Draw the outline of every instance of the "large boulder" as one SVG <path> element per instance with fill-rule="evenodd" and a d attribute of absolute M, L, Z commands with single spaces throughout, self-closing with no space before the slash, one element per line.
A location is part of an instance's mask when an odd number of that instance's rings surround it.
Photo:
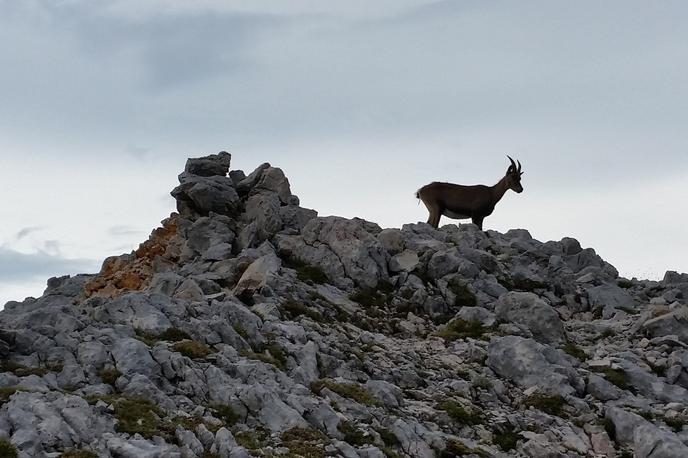
<path fill-rule="evenodd" d="M 492 339 L 488 348 L 488 354 L 487 365 L 499 375 L 512 381 L 523 388 L 539 387 L 544 392 L 565 396 L 575 394 L 582 394 L 585 386 L 584 382 L 572 365 L 568 356 L 561 351 L 539 343 L 534 340 L 515 336 Z"/>
<path fill-rule="evenodd" d="M 684 306 L 677 310 L 646 321 L 642 326 L 643 331 L 650 336 L 655 337 L 670 335 L 675 335 L 684 342 L 688 344 L 688 307 Z"/>
<path fill-rule="evenodd" d="M 528 328 L 536 340 L 549 344 L 561 344 L 567 341 L 563 325 L 558 313 L 548 304 L 532 293 L 520 292 L 510 292 L 500 297 L 495 306 L 495 312 L 498 319 L 503 322 L 520 324 Z"/>
<path fill-rule="evenodd" d="M 227 176 L 231 157 L 228 153 L 222 152 L 216 155 L 211 155 L 201 158 L 189 159 L 184 172 L 178 176 L 180 184 L 170 193 L 177 200 L 177 209 L 182 216 L 187 217 L 207 216 L 211 212 L 231 216 L 235 216 L 239 210 L 240 202 L 239 196 L 235 189 L 233 180 Z"/>

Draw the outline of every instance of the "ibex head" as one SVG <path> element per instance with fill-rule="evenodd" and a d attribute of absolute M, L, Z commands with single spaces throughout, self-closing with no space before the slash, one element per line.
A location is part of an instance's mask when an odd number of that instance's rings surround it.
<path fill-rule="evenodd" d="M 505 176 L 507 183 L 508 188 L 518 193 L 523 192 L 523 188 L 521 184 L 521 175 L 523 175 L 523 172 L 521 172 L 521 165 L 519 160 L 517 165 L 511 157 L 507 155 L 511 163 L 507 171 Z"/>

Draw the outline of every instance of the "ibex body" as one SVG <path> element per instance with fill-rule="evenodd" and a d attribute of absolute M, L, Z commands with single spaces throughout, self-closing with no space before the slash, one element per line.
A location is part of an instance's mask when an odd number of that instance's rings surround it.
<path fill-rule="evenodd" d="M 416 193 L 416 197 L 423 201 L 429 212 L 428 223 L 437 229 L 442 215 L 455 219 L 469 219 L 481 229 L 484 218 L 492 214 L 496 205 L 510 188 L 520 194 L 523 190 L 521 183 L 521 163 L 516 164 L 509 156 L 511 163 L 504 177 L 494 186 L 479 185 L 467 186 L 449 183 L 434 182 L 420 188 Z"/>

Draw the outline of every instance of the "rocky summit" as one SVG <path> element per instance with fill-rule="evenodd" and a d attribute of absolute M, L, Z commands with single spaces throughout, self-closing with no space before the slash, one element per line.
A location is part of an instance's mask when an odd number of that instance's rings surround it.
<path fill-rule="evenodd" d="M 178 209 L 133 253 L 106 259 L 99 274 L 51 278 L 42 297 L 7 303 L 0 315 L 0 457 L 338 457 L 353 458 L 416 457 L 688 457 L 688 275 L 668 272 L 661 282 L 620 278 L 616 269 L 572 238 L 542 243 L 523 230 L 481 232 L 474 224 L 447 225 L 437 230 L 422 222 L 388 230 L 366 220 L 316 216 L 316 211 L 301 207 L 282 170 L 265 163 L 249 174 L 231 169 L 229 153 L 189 159 L 173 193 Z"/>

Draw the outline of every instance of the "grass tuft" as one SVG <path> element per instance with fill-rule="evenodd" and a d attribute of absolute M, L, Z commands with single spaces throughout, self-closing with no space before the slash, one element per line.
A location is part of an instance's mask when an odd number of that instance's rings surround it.
<path fill-rule="evenodd" d="M 98 455 L 94 452 L 89 450 L 79 449 L 69 449 L 60 454 L 57 458 L 98 458 Z M 0 453 L 0 458 L 5 456 Z"/>
<path fill-rule="evenodd" d="M 588 358 L 587 354 L 579 347 L 577 346 L 571 341 L 567 341 L 563 348 L 564 352 L 568 354 L 581 361 L 586 361 Z"/>
<path fill-rule="evenodd" d="M 483 417 L 480 413 L 467 410 L 462 406 L 454 401 L 450 400 L 446 400 L 438 404 L 437 408 L 446 412 L 452 420 L 459 424 L 468 426 L 480 424 L 484 421 Z"/>
<path fill-rule="evenodd" d="M 123 374 L 115 368 L 110 368 L 108 369 L 102 369 L 98 371 L 98 375 L 104 383 L 108 384 L 114 387 L 116 380 Z"/>
<path fill-rule="evenodd" d="M 325 458 L 325 451 L 323 445 L 327 441 L 327 437 L 318 431 L 308 428 L 302 428 L 296 427 L 282 433 L 281 437 L 282 441 L 282 445 L 288 448 L 291 455 L 313 458 Z"/>
<path fill-rule="evenodd" d="M 206 357 L 213 352 L 205 345 L 199 342 L 191 340 L 182 340 L 182 341 L 175 343 L 172 347 L 173 350 L 178 352 L 187 357 L 194 359 L 201 359 Z"/>
<path fill-rule="evenodd" d="M 508 452 L 512 450 L 516 449 L 518 441 L 522 437 L 517 433 L 515 432 L 513 426 L 509 425 L 499 431 L 493 431 L 493 442 L 499 446 L 504 452 Z"/>
<path fill-rule="evenodd" d="M 362 446 L 368 444 L 370 444 L 374 442 L 372 437 L 366 434 L 353 423 L 348 421 L 341 421 L 338 426 L 339 431 L 344 435 L 344 441 L 354 446 Z"/>
<path fill-rule="evenodd" d="M 468 321 L 458 318 L 456 318 L 447 323 L 444 328 L 436 332 L 435 335 L 442 338 L 449 342 L 460 339 L 469 338 L 485 340 L 486 338 L 484 335 L 487 329 L 483 324 L 477 321 Z"/>
<path fill-rule="evenodd" d="M 465 283 L 459 280 L 450 281 L 448 286 L 450 290 L 454 293 L 455 297 L 455 301 L 454 303 L 455 307 L 472 307 L 477 306 L 477 299 L 475 295 L 469 288 Z"/>
<path fill-rule="evenodd" d="M 224 422 L 226 426 L 233 426 L 238 422 L 240 418 L 239 414 L 236 413 L 231 406 L 223 404 L 211 404 L 209 407 L 217 418 Z"/>
<path fill-rule="evenodd" d="M 560 395 L 554 395 L 540 394 L 536 393 L 527 398 L 524 402 L 524 405 L 528 407 L 532 407 L 552 415 L 562 417 L 563 413 L 563 409 L 566 404 L 564 398 Z"/>
<path fill-rule="evenodd" d="M 603 375 L 606 380 L 615 385 L 620 389 L 627 390 L 633 392 L 635 391 L 628 383 L 627 377 L 625 373 L 622 369 L 615 369 L 608 367 L 602 367 L 598 368 L 593 368 L 594 371 Z"/>
<path fill-rule="evenodd" d="M 366 390 L 360 385 L 352 383 L 340 383 L 330 379 L 321 379 L 311 383 L 310 388 L 312 392 L 319 395 L 323 388 L 327 388 L 341 396 L 351 399 L 363 405 L 372 406 L 378 405 L 378 401 Z"/>
<path fill-rule="evenodd" d="M 18 452 L 16 448 L 8 439 L 4 438 L 0 438 L 0 457 L 5 458 L 18 458 Z"/>
<path fill-rule="evenodd" d="M 280 306 L 281 310 L 284 311 L 288 319 L 294 320 L 300 316 L 305 316 L 310 318 L 316 322 L 321 323 L 326 321 L 322 314 L 318 311 L 300 302 L 295 301 L 291 300 L 288 300 Z"/>

